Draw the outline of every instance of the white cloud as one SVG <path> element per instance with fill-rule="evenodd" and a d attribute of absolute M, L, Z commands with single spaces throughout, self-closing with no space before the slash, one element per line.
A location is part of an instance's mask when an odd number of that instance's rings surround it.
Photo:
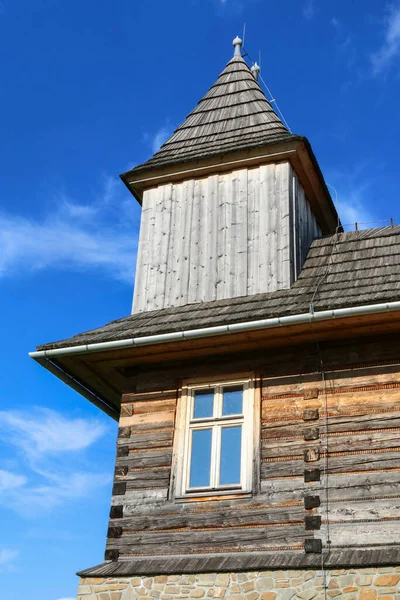
<path fill-rule="evenodd" d="M 36 477 L 32 476 L 24 485 L 17 488 L 9 489 L 6 494 L 0 496 L 0 504 L 3 500 L 5 505 L 24 517 L 31 518 L 42 514 L 43 510 L 50 511 L 61 505 L 74 500 L 92 496 L 95 490 L 102 486 L 109 484 L 111 478 L 109 475 L 80 472 L 68 473 L 61 468 L 58 474 L 42 471 L 37 468 L 33 470 Z"/>
<path fill-rule="evenodd" d="M 45 408 L 39 408 L 35 411 L 31 411 L 29 417 L 24 413 L 9 411 L 0 411 L 0 426 L 2 433 L 10 443 L 15 444 L 30 454 L 36 455 L 47 453 L 56 453 L 68 451 L 76 451 L 84 449 L 91 445 L 105 433 L 105 426 L 98 421 L 75 418 L 67 418 L 55 411 Z"/>
<path fill-rule="evenodd" d="M 136 257 L 138 232 L 138 210 L 135 206 L 136 202 L 116 179 L 106 178 L 101 193 L 89 204 L 81 204 L 59 193 L 54 194 L 51 205 L 56 207 L 49 210 L 43 219 L 38 219 L 0 211 L 0 277 L 16 275 L 23 273 L 53 268 L 86 271 L 90 269 L 99 269 L 108 276 L 132 284 Z"/>
<path fill-rule="evenodd" d="M 358 193 L 350 193 L 349 195 L 345 195 L 345 197 L 337 202 L 337 209 L 342 223 L 345 227 L 346 230 L 353 230 L 355 227 L 355 223 L 357 223 L 360 229 L 374 227 L 373 223 L 374 218 L 369 211 L 364 202 L 358 195 Z"/>
<path fill-rule="evenodd" d="M 334 170 L 328 173 L 327 181 L 339 215 L 342 224 L 346 230 L 354 230 L 356 222 L 360 229 L 370 228 L 376 226 L 377 218 L 369 206 L 370 190 L 375 182 L 366 176 L 366 172 L 370 167 L 369 160 L 354 166 L 350 173 Z"/>
<path fill-rule="evenodd" d="M 374 53 L 370 57 L 373 75 L 377 75 L 382 74 L 390 68 L 395 60 L 400 57 L 400 5 L 396 6 L 392 5 L 384 22 L 384 41 L 380 48 Z"/>
<path fill-rule="evenodd" d="M 13 570 L 13 562 L 16 557 L 17 557 L 18 553 L 17 551 L 5 548 L 0 548 L 0 572 L 3 572 Z"/>
<path fill-rule="evenodd" d="M 4 491 L 8 491 L 23 486 L 27 482 L 27 478 L 21 475 L 17 475 L 11 472 L 3 470 L 0 470 L 0 495 Z"/>
<path fill-rule="evenodd" d="M 167 123 L 161 127 L 153 134 L 149 133 L 145 133 L 144 138 L 145 140 L 150 146 L 153 154 L 157 152 L 160 148 L 171 136 L 173 132 L 173 129 L 167 120 Z"/>
<path fill-rule="evenodd" d="M 304 5 L 303 12 L 303 17 L 307 20 L 311 20 L 315 15 L 316 10 L 315 7 L 314 0 L 307 0 L 306 4 Z"/>
<path fill-rule="evenodd" d="M 67 502 L 93 494 L 94 490 L 109 483 L 111 476 L 95 472 L 96 466 L 92 463 L 87 463 L 82 453 L 95 443 L 106 432 L 106 427 L 96 419 L 68 418 L 55 411 L 38 407 L 28 415 L 11 411 L 0 412 L 0 434 L 2 439 L 8 446 L 10 452 L 14 451 L 19 460 L 15 468 L 19 473 L 0 469 L 0 503 L 26 517 L 33 517 L 42 513 L 43 509 L 50 510 Z M 69 453 L 68 463 L 63 461 L 63 453 Z"/>

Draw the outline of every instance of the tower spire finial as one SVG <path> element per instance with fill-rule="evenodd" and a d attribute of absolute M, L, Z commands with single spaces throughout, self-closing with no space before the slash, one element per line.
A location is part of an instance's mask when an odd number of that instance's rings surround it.
<path fill-rule="evenodd" d="M 232 43 L 233 43 L 234 49 L 234 57 L 238 56 L 240 57 L 242 56 L 241 51 L 242 43 L 243 45 L 242 39 L 237 36 L 236 36 Z"/>
<path fill-rule="evenodd" d="M 252 73 L 256 80 L 258 80 L 261 69 L 257 62 L 255 62 L 253 66 L 251 68 Z"/>

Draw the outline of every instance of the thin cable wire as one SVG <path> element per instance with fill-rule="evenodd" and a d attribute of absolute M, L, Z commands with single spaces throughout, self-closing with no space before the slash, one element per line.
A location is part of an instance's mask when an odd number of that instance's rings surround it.
<path fill-rule="evenodd" d="M 274 104 L 277 112 L 284 124 L 290 133 L 292 133 L 292 132 L 284 116 L 272 94 L 266 83 L 261 75 L 262 74 L 259 74 L 259 78 L 260 80 L 263 84 L 267 92 L 270 97 L 270 99 L 268 100 L 270 104 Z M 243 57 L 247 56 L 252 65 L 252 67 L 255 63 L 252 59 L 247 51 L 244 47 L 244 44 L 243 47 L 244 53 Z"/>

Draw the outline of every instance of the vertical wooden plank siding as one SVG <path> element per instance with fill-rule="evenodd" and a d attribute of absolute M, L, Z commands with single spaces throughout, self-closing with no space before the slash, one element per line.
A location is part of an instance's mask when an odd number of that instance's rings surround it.
<path fill-rule="evenodd" d="M 308 251 L 313 240 L 321 236 L 322 234 L 315 217 L 312 212 L 304 191 L 292 167 L 290 167 L 290 176 L 294 191 L 294 195 L 292 205 L 292 209 L 294 216 L 294 228 L 293 232 L 294 236 L 295 275 L 295 279 L 298 276 L 306 257 Z"/>
<path fill-rule="evenodd" d="M 198 179 L 164 185 L 145 191 L 144 195 L 133 308 L 134 312 L 274 291 L 290 287 L 303 263 L 312 239 L 320 233 L 304 193 L 289 163 L 283 162 Z M 295 255 L 296 269 L 291 267 Z M 292 199 L 293 187 L 297 191 Z"/>

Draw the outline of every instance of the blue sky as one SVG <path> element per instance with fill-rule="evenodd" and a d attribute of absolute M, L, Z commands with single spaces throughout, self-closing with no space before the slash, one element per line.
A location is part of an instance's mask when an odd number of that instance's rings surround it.
<path fill-rule="evenodd" d="M 149 157 L 196 104 L 232 56 L 231 40 L 246 27 L 245 47 L 254 59 L 261 52 L 262 74 L 294 132 L 308 136 L 327 180 L 338 191 L 338 207 L 344 223 L 387 220 L 400 215 L 398 196 L 398 160 L 400 75 L 400 1 L 389 4 L 378 0 L 178 0 L 174 2 L 130 0 L 3 0 L 0 4 L 0 107 L 1 111 L 0 164 L 0 285 L 2 356 L 0 386 L 0 575 L 3 594 L 7 600 L 55 600 L 75 598 L 77 586 L 76 571 L 103 561 L 115 447 L 116 424 L 28 358 L 27 353 L 38 344 L 66 337 L 128 314 L 130 310 L 140 212 L 135 200 L 118 179 L 118 174 Z"/>

